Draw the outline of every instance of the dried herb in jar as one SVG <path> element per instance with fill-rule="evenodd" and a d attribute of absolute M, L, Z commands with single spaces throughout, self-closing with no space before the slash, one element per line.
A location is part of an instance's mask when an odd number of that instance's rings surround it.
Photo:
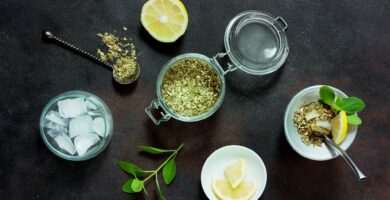
<path fill-rule="evenodd" d="M 210 110 L 216 102 L 219 96 L 221 88 L 221 82 L 216 71 L 207 62 L 194 58 L 186 58 L 176 62 L 168 69 L 163 78 L 161 90 L 163 98 L 169 107 L 175 112 L 183 116 L 198 116 Z"/>

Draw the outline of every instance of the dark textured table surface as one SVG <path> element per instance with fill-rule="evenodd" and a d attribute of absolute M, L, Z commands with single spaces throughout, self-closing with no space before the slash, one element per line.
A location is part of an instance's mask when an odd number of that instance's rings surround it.
<path fill-rule="evenodd" d="M 79 1 L 39 1 L 1 0 L 0 5 L 0 68 L 1 90 L 0 105 L 0 199 L 143 199 L 143 195 L 128 195 L 120 191 L 122 185 L 129 176 L 121 171 L 115 163 L 119 160 L 131 161 L 148 169 L 156 166 L 162 159 L 138 153 L 137 145 L 151 145 L 168 148 L 175 147 L 184 141 L 185 147 L 177 158 L 178 175 L 170 187 L 162 187 L 167 199 L 206 199 L 200 184 L 200 174 L 203 163 L 213 151 L 225 145 L 236 144 L 251 148 L 261 156 L 268 170 L 268 183 L 261 199 L 390 199 L 390 135 L 389 105 L 390 97 L 390 0 L 319 0 L 308 1 L 304 0 L 198 1 L 183 0 L 189 14 L 189 26 L 183 38 L 173 44 L 162 44 L 152 39 L 142 27 L 139 18 L 143 1 L 120 0 L 116 1 L 91 0 Z M 173 120 L 156 127 L 145 114 L 144 109 L 156 97 L 155 86 L 158 74 L 163 64 L 176 55 L 189 52 L 196 52 L 211 56 L 223 50 L 223 35 L 229 20 L 238 13 L 250 9 L 263 10 L 284 18 L 290 24 L 287 32 L 290 48 L 290 54 L 284 66 L 270 78 L 262 78 L 234 73 L 228 75 L 226 97 L 220 109 L 209 119 L 196 123 L 184 123 Z M 341 158 L 323 162 L 312 161 L 299 156 L 286 141 L 283 129 L 283 118 L 285 109 L 292 96 L 303 88 L 318 84 L 328 84 L 343 90 L 348 94 L 361 97 L 368 105 L 361 115 L 364 124 L 359 128 L 357 139 L 347 151 L 369 178 L 366 182 L 359 182 L 351 170 Z M 91 92 L 104 100 L 112 111 L 114 120 L 114 134 L 108 148 L 95 158 L 82 162 L 69 162 L 57 157 L 46 148 L 39 134 L 39 116 L 45 104 L 53 97 L 63 92 L 76 89 Z M 116 30 L 132 38 L 141 54 L 139 60 L 142 70 L 138 82 L 130 86 L 120 86 L 113 81 L 110 71 L 88 60 L 55 45 L 41 42 L 41 32 L 47 29 L 93 53 L 101 45 L 95 33 Z M 145 199 L 156 199 L 152 182 L 147 187 L 151 193 Z M 128 27 L 127 33 L 122 30 L 123 26 Z"/>

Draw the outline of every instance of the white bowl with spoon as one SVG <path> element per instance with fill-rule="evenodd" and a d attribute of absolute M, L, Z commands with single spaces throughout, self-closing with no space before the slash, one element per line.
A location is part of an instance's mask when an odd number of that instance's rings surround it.
<path fill-rule="evenodd" d="M 320 100 L 320 96 L 319 92 L 322 85 L 317 85 L 309 87 L 302 90 L 295 95 L 289 103 L 285 112 L 284 121 L 284 127 L 285 133 L 287 140 L 291 146 L 297 153 L 306 158 L 313 160 L 320 161 L 324 161 L 328 160 L 333 159 L 339 156 L 339 153 L 328 148 L 323 142 L 321 146 L 308 145 L 303 142 L 294 124 L 294 116 L 295 112 L 303 106 L 316 101 Z M 356 136 L 357 132 L 357 126 L 348 125 L 348 129 L 345 137 L 342 143 L 339 145 L 341 149 L 346 150 L 350 147 L 354 140 Z M 348 97 L 345 93 L 338 89 L 333 87 L 329 87 L 334 91 L 336 95 L 344 98 Z"/>

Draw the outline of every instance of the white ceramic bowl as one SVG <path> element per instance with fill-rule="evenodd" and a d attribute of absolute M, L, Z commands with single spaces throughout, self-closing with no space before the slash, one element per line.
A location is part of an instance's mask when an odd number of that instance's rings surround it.
<path fill-rule="evenodd" d="M 201 183 L 203 190 L 208 198 L 208 199 L 213 200 L 217 200 L 217 198 L 214 194 L 212 190 L 212 179 L 216 178 L 220 179 L 225 178 L 224 173 L 225 166 L 231 163 L 240 159 L 241 158 L 245 159 L 247 171 L 245 180 L 257 182 L 257 191 L 251 199 L 255 200 L 259 199 L 263 192 L 265 188 L 267 180 L 267 172 L 264 164 L 262 160 L 255 152 L 248 148 L 242 146 L 236 145 L 230 145 L 221 148 L 213 152 L 204 163 L 201 174 Z"/>
<path fill-rule="evenodd" d="M 289 143 L 294 150 L 299 154 L 304 157 L 312 160 L 323 161 L 332 159 L 338 157 L 339 155 L 338 153 L 331 150 L 323 143 L 320 147 L 312 145 L 307 145 L 303 143 L 300 136 L 297 131 L 296 127 L 294 125 L 294 113 L 302 106 L 320 99 L 319 90 L 322 85 L 315 85 L 302 90 L 294 96 L 288 105 L 285 112 L 284 123 L 284 128 L 286 137 Z M 357 132 L 357 126 L 349 125 L 346 136 L 344 140 L 340 145 L 341 149 L 347 150 L 353 142 L 356 136 Z M 337 96 L 347 97 L 347 95 L 338 89 L 333 87 L 331 87 L 335 92 Z"/>

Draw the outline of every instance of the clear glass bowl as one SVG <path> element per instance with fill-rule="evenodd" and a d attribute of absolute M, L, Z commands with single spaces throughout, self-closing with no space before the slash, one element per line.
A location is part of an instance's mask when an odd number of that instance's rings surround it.
<path fill-rule="evenodd" d="M 284 125 L 285 135 L 288 142 L 295 151 L 299 154 L 304 157 L 312 160 L 323 161 L 332 159 L 338 157 L 339 155 L 338 153 L 333 151 L 327 147 L 324 143 L 320 146 L 307 145 L 303 143 L 299 134 L 294 124 L 294 115 L 297 110 L 303 106 L 316 101 L 320 100 L 319 90 L 322 85 L 316 85 L 304 89 L 297 93 L 292 99 L 288 105 L 285 112 L 284 121 Z M 353 142 L 356 136 L 357 132 L 357 126 L 348 125 L 347 133 L 345 139 L 340 145 L 341 149 L 347 150 Z M 345 93 L 338 89 L 333 87 L 331 87 L 335 92 L 337 96 L 340 96 L 345 98 L 348 97 Z"/>
<path fill-rule="evenodd" d="M 89 159 L 95 157 L 105 149 L 109 143 L 113 133 L 113 122 L 112 115 L 109 109 L 105 103 L 98 97 L 90 93 L 78 90 L 74 90 L 63 93 L 53 98 L 49 102 L 44 108 L 41 114 L 40 119 L 40 133 L 43 140 L 46 146 L 56 155 L 64 159 L 74 161 L 80 161 Z M 93 115 L 95 119 L 98 118 L 103 118 L 104 124 L 103 132 L 97 137 L 101 140 L 90 148 L 86 150 L 85 154 L 79 156 L 77 152 L 73 155 L 69 153 L 59 146 L 58 142 L 54 138 L 59 136 L 57 135 L 53 136 L 48 132 L 54 129 L 52 128 L 48 128 L 48 124 L 53 123 L 44 118 L 49 112 L 59 110 L 58 102 L 62 100 L 71 99 L 75 99 L 77 98 L 88 99 L 89 106 L 94 108 L 93 110 L 89 110 L 86 106 L 86 115 Z M 63 130 L 65 134 L 69 134 L 69 122 L 72 118 L 68 119 L 62 118 L 67 120 L 67 127 L 63 128 L 59 127 L 59 129 Z M 74 144 L 76 138 L 72 138 L 70 141 Z M 59 126 L 54 123 L 55 128 Z"/>

